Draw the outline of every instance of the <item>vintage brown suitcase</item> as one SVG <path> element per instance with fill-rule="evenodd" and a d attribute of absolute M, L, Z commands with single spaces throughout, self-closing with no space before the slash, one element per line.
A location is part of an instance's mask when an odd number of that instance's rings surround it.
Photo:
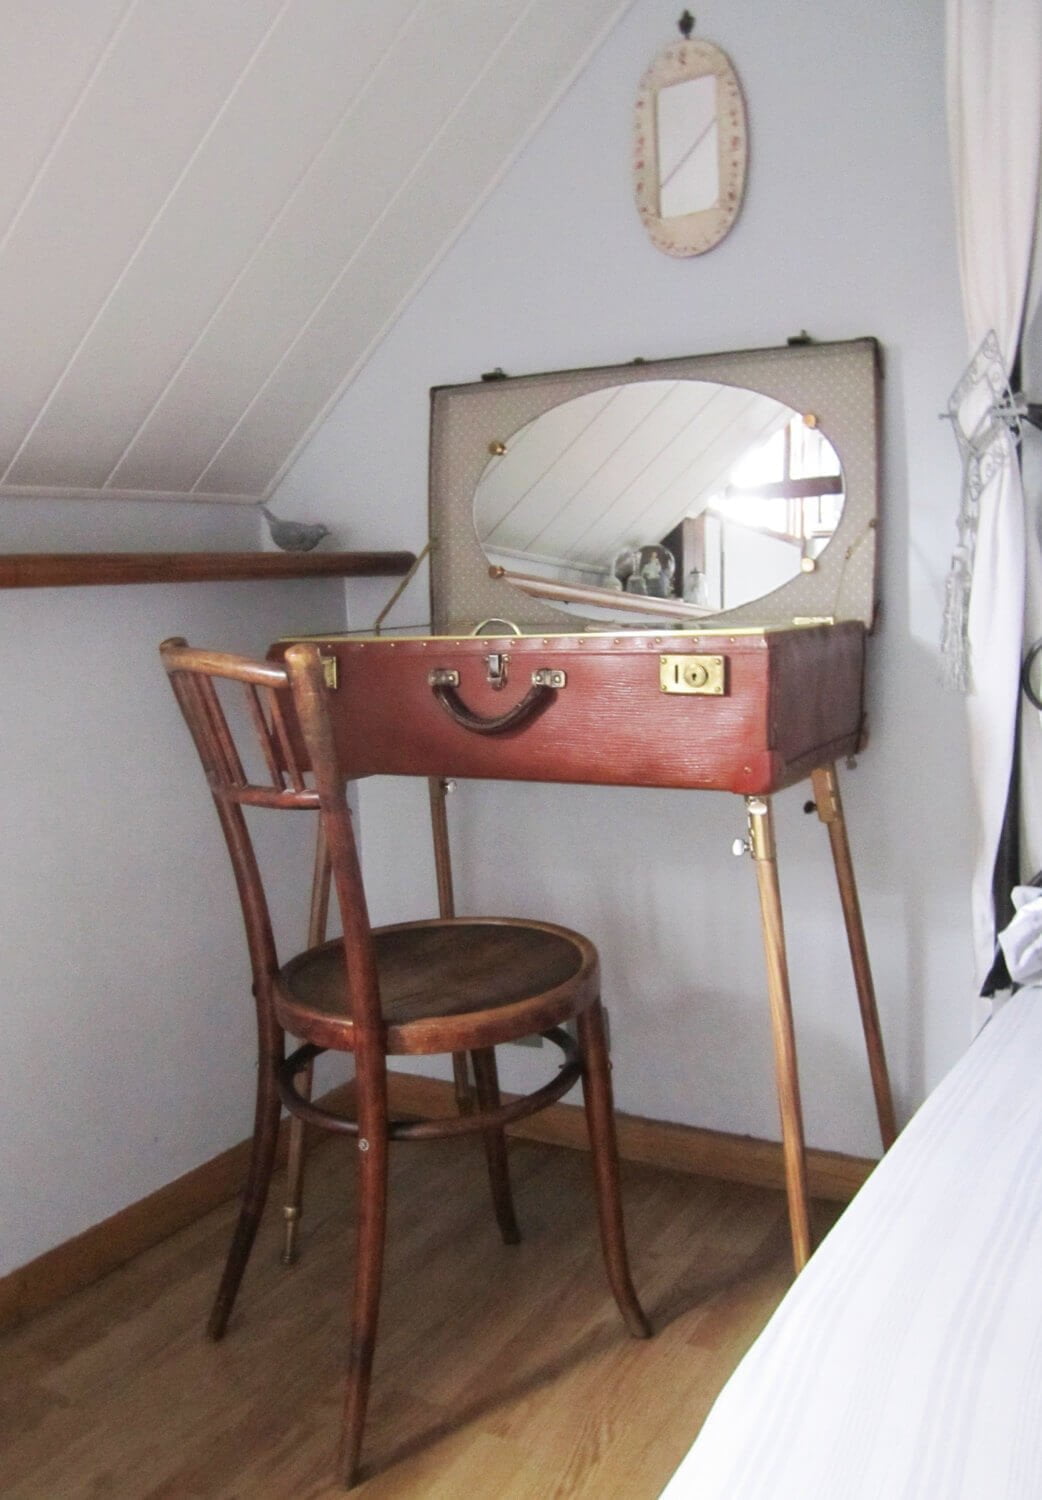
<path fill-rule="evenodd" d="M 708 789 L 766 795 L 857 749 L 862 739 L 863 625 L 854 621 L 830 625 L 739 631 L 507 636 L 419 637 L 313 636 L 328 664 L 340 753 L 351 778 L 380 773 Z M 277 658 L 289 642 L 271 648 Z"/>
<path fill-rule="evenodd" d="M 319 641 L 336 674 L 340 747 L 350 774 L 390 773 L 714 789 L 764 796 L 853 751 L 861 742 L 865 633 L 874 618 L 880 358 L 875 340 L 862 340 L 476 382 L 431 393 L 431 634 L 330 636 Z M 664 469 L 648 458 L 662 408 L 670 443 L 707 441 L 705 467 L 716 483 L 724 449 L 744 450 L 750 431 L 784 422 L 788 505 L 799 509 L 780 539 L 755 510 L 724 528 L 696 567 L 730 603 L 720 613 L 674 594 L 663 598 L 617 589 L 591 585 L 586 572 L 614 556 L 615 541 L 658 540 L 677 505 L 706 488 L 687 448 Z M 822 434 L 842 475 L 824 473 L 802 490 L 793 429 Z M 772 570 L 782 541 L 791 575 L 764 595 L 741 602 L 740 561 L 752 559 L 751 592 L 763 583 L 761 544 L 769 544 Z M 621 477 L 609 464 L 624 396 L 637 450 Z M 504 539 L 497 530 L 499 514 L 527 518 Z M 843 498 L 836 517 L 822 509 L 833 481 Z M 585 510 L 599 496 L 603 503 L 604 533 Z M 478 534 L 478 511 L 491 539 Z"/>

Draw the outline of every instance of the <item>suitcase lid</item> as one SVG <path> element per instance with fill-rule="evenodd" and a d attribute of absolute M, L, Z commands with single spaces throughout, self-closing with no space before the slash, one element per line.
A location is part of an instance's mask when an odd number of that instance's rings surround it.
<path fill-rule="evenodd" d="M 875 616 L 879 459 L 880 356 L 877 341 L 869 338 L 513 377 L 495 373 L 475 383 L 434 388 L 431 394 L 430 472 L 431 616 L 435 634 L 462 637 L 486 623 L 530 634 L 723 633 L 855 620 L 870 628 Z M 631 593 L 633 573 L 657 592 L 671 565 L 689 598 Z M 740 484 L 739 459 L 758 449 L 760 469 L 773 477 Z"/>

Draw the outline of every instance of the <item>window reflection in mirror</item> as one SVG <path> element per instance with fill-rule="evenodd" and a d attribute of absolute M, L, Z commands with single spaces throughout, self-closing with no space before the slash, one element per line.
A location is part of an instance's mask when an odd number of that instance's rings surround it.
<path fill-rule="evenodd" d="M 844 498 L 839 456 L 817 426 L 772 398 L 744 388 L 690 380 L 651 381 L 596 390 L 547 410 L 513 434 L 486 467 L 475 492 L 474 517 L 478 537 L 490 563 L 523 590 L 604 618 L 627 616 L 697 619 L 759 599 L 814 565 L 838 525 Z"/>
<path fill-rule="evenodd" d="M 662 218 L 671 218 L 708 209 L 717 203 L 719 196 L 719 143 L 717 116 L 717 80 L 714 73 L 661 88 L 656 97 L 656 117 L 659 181 L 659 213 Z"/>

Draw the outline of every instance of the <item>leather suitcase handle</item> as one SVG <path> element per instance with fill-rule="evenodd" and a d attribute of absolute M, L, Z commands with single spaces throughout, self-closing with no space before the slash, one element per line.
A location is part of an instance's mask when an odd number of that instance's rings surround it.
<path fill-rule="evenodd" d="M 447 714 L 461 727 L 471 732 L 486 735 L 502 734 L 532 720 L 548 708 L 559 688 L 564 686 L 566 681 L 564 672 L 536 671 L 533 675 L 532 685 L 523 697 L 509 709 L 498 715 L 481 715 L 467 706 L 458 693 L 459 673 L 452 669 L 435 669 L 428 673 L 428 680 L 435 698 Z"/>

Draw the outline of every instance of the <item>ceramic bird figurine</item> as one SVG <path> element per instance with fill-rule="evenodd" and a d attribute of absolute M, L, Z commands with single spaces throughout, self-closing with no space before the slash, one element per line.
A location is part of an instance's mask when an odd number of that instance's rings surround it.
<path fill-rule="evenodd" d="M 300 552 L 312 550 L 322 539 L 330 534 L 329 528 L 322 524 L 309 524 L 280 518 L 262 504 L 260 508 L 268 523 L 271 538 L 280 549 L 293 552 Z"/>

